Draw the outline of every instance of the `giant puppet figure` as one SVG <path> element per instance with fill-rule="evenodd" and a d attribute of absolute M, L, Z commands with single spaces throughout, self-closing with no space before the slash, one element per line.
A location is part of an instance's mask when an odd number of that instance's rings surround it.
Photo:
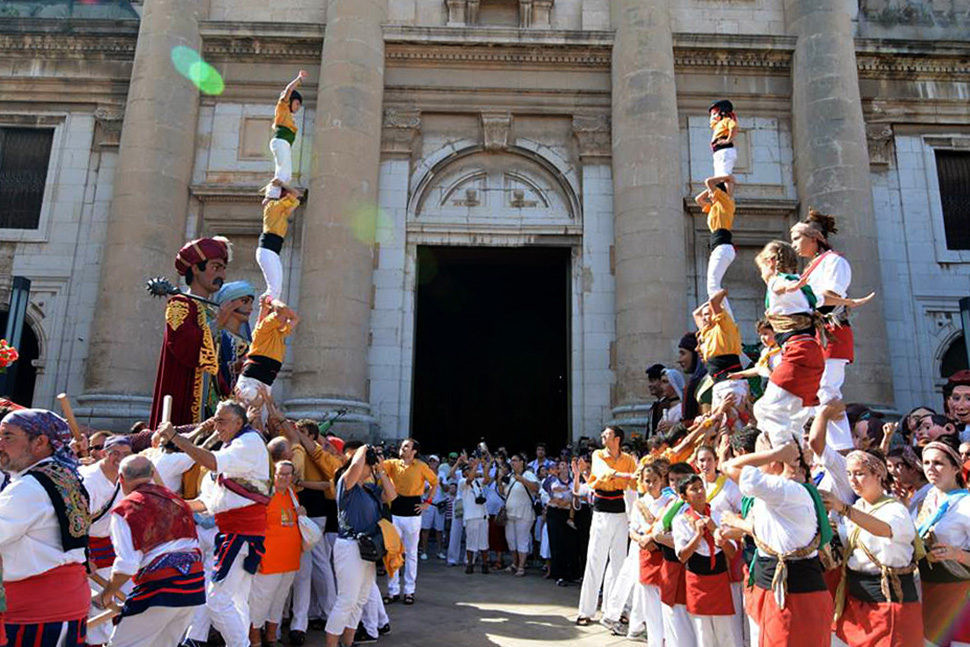
<path fill-rule="evenodd" d="M 219 400 L 218 377 L 219 361 L 218 332 L 229 315 L 229 309 L 225 307 L 219 310 L 192 297 L 208 299 L 221 288 L 225 280 L 226 267 L 231 257 L 231 248 L 228 239 L 217 237 L 196 239 L 182 247 L 175 259 L 176 270 L 185 280 L 188 286 L 188 293 L 169 297 L 165 314 L 166 327 L 157 371 L 150 422 L 151 429 L 155 429 L 161 422 L 162 399 L 164 395 L 171 395 L 173 399 L 171 422 L 176 425 L 198 423 L 210 416 Z"/>

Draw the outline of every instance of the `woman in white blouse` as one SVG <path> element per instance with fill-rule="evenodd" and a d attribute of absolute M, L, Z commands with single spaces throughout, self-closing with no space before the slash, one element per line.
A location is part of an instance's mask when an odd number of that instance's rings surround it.
<path fill-rule="evenodd" d="M 883 458 L 857 449 L 847 455 L 846 470 L 852 490 L 859 498 L 853 506 L 827 492 L 821 493 L 826 503 L 842 515 L 846 529 L 844 573 L 836 596 L 836 630 L 838 637 L 853 647 L 903 647 L 920 646 L 922 639 L 922 611 L 915 579 L 914 541 L 916 530 L 906 505 L 885 494 L 888 483 L 888 470 Z"/>
<path fill-rule="evenodd" d="M 928 643 L 944 647 L 970 644 L 970 605 L 967 600 L 970 593 L 970 501 L 961 469 L 962 463 L 958 450 L 958 440 L 950 435 L 934 441 L 924 447 L 922 457 L 924 471 L 933 488 L 927 496 L 917 519 L 917 528 L 927 550 L 927 557 L 920 561 L 920 578 L 922 583 L 924 635 Z"/>

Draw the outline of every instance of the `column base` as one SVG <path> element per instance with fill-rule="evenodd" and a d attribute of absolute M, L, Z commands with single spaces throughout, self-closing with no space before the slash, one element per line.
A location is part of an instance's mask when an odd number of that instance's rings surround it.
<path fill-rule="evenodd" d="M 619 425 L 626 431 L 628 436 L 632 433 L 637 433 L 643 436 L 650 422 L 650 413 L 652 403 L 635 403 L 617 406 L 612 409 L 612 418 L 607 422 L 606 426 L 615 425 Z"/>
<path fill-rule="evenodd" d="M 106 429 L 114 431 L 128 431 L 133 423 L 140 420 L 148 421 L 150 417 L 152 397 L 115 393 L 103 393 L 95 392 L 79 395 L 74 406 L 74 413 L 79 422 L 97 429 Z"/>
<path fill-rule="evenodd" d="M 372 416 L 369 403 L 353 400 L 338 398 L 296 398 L 284 401 L 284 410 L 287 416 L 292 419 L 308 418 L 313 420 L 322 421 L 331 417 L 338 411 L 344 410 L 347 412 L 332 428 L 341 438 L 362 440 L 370 442 L 380 437 L 380 431 L 377 420 Z"/>

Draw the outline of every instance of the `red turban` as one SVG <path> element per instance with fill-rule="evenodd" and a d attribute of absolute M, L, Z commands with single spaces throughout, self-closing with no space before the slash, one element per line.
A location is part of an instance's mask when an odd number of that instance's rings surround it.
<path fill-rule="evenodd" d="M 190 268 L 209 260 L 216 259 L 221 259 L 228 263 L 231 259 L 230 244 L 227 238 L 221 237 L 195 239 L 185 244 L 178 253 L 175 260 L 175 266 L 179 275 L 185 276 Z"/>
<path fill-rule="evenodd" d="M 948 379 L 948 384 L 952 386 L 970 386 L 970 370 L 960 370 L 951 375 Z"/>

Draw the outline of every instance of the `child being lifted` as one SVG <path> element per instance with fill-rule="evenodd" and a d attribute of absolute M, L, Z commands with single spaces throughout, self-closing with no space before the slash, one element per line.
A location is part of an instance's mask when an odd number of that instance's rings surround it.
<path fill-rule="evenodd" d="M 281 94 L 276 104 L 273 125 L 273 137 L 270 142 L 270 149 L 274 157 L 275 167 L 273 182 L 266 197 L 270 199 L 280 199 L 282 187 L 288 187 L 292 179 L 292 161 L 291 148 L 295 140 L 297 129 L 294 118 L 295 113 L 299 111 L 302 105 L 302 96 L 296 89 L 308 75 L 305 70 L 300 70 L 297 77 L 288 84 Z"/>
<path fill-rule="evenodd" d="M 253 340 L 235 389 L 236 396 L 244 406 L 248 407 L 254 402 L 260 400 L 263 388 L 271 389 L 281 367 L 286 351 L 285 340 L 293 331 L 300 321 L 296 312 L 280 301 L 263 296 L 260 301 L 259 319 L 253 335 Z"/>

